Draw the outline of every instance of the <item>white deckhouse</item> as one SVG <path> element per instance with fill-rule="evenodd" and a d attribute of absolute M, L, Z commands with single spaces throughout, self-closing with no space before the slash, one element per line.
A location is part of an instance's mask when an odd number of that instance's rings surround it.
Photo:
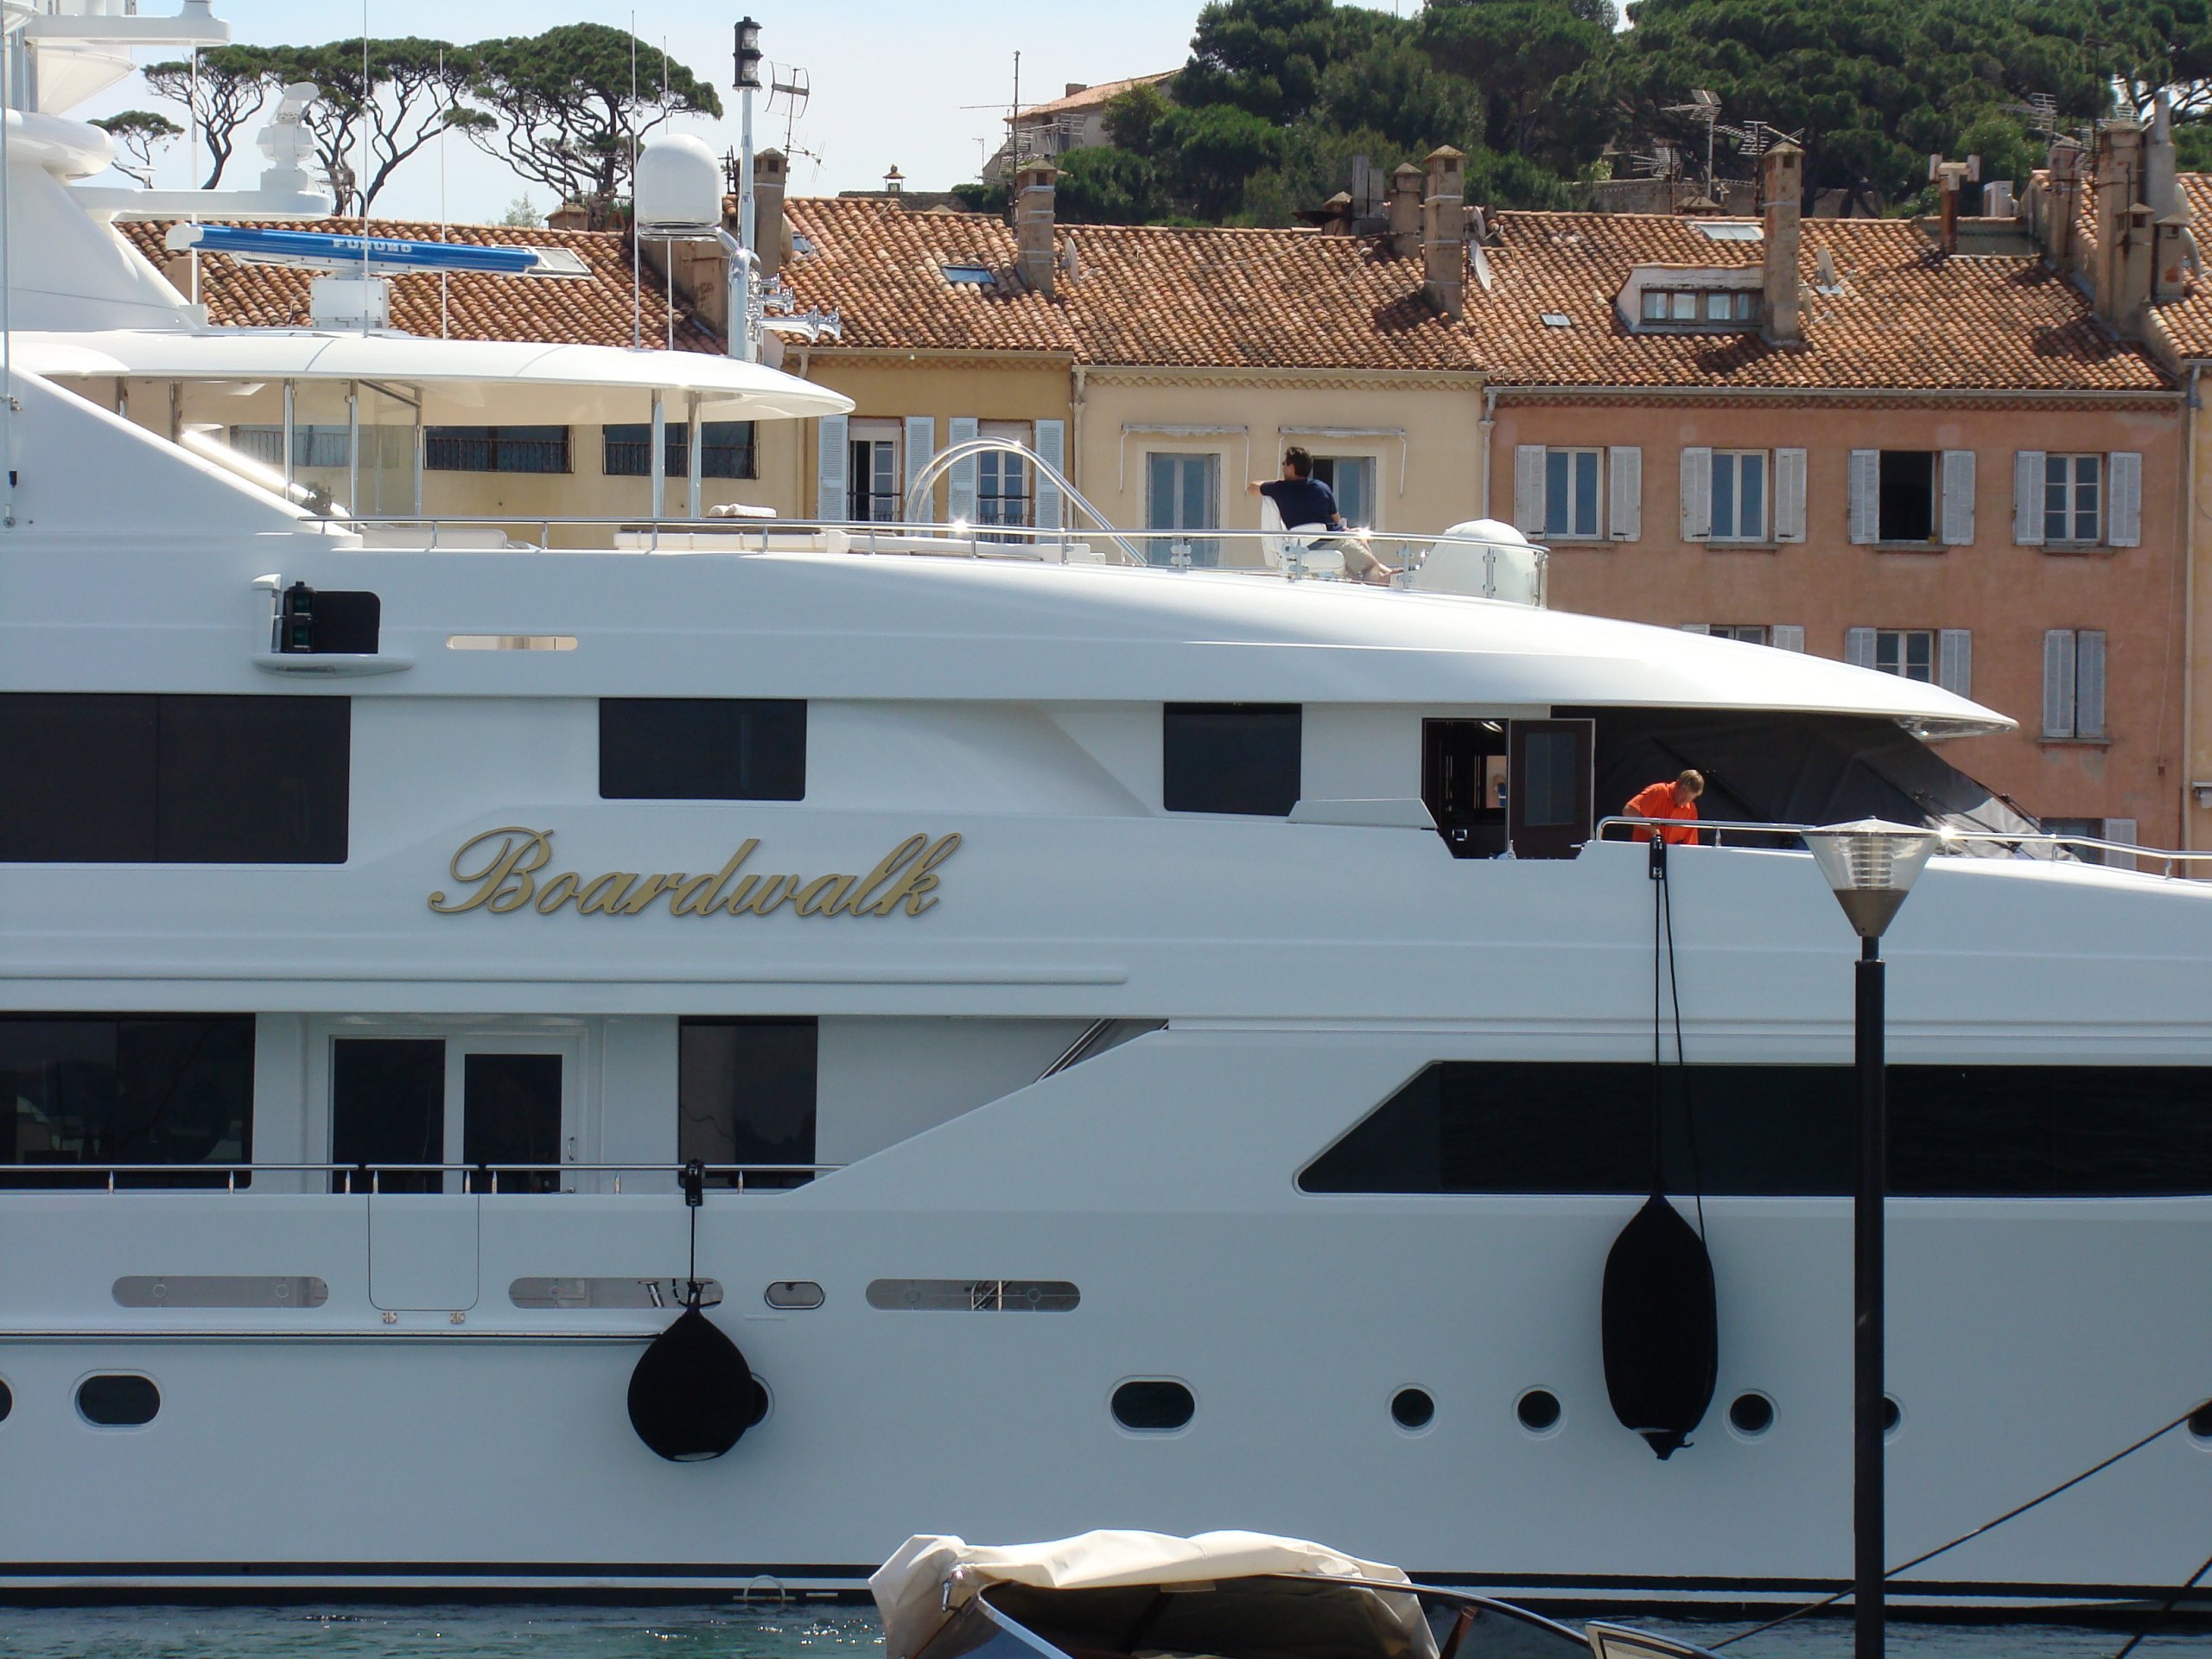
<path fill-rule="evenodd" d="M 910 1533 L 1051 1537 L 1098 1526 L 1313 1535 L 1456 1583 L 1592 1594 L 1794 1598 L 1849 1567 L 1850 935 L 1805 853 L 1771 833 L 1674 852 L 1672 940 L 1656 930 L 1646 849 L 1598 833 L 1631 791 L 1696 765 L 1710 817 L 1774 823 L 1881 817 L 2021 836 L 2025 827 L 1926 745 L 2005 718 L 1932 687 L 1784 652 L 1548 611 L 1534 552 L 1497 526 L 1385 551 L 1392 587 L 1337 581 L 1332 549 L 1277 537 L 1264 572 L 1132 567 L 1122 537 L 1050 526 L 1028 541 L 881 528 L 600 525 L 592 549 L 359 505 L 427 420 L 814 415 L 845 400 L 741 359 L 441 343 L 375 329 L 372 276 L 331 277 L 352 327 L 209 330 L 108 221 L 192 204 L 95 188 L 105 136 L 62 114 L 147 46 L 220 40 L 203 3 L 160 20 L 112 0 L 9 0 L 5 156 L 9 378 L 0 628 L 0 1594 L 408 1589 L 678 1592 L 857 1584 Z M 1936 859 L 1891 935 L 1891 1535 L 1901 1557 L 1986 1518 L 2189 1408 L 2212 1377 L 2212 892 L 2045 854 Z M 2212 1421 L 1947 1558 L 1902 1592 L 1948 1602 L 2126 1597 L 2183 1577 L 2212 1507 Z M 1655 1183 L 1701 1218 L 1718 1281 L 1719 1389 L 1689 1446 L 1662 1461 L 1608 1408 L 1598 1300 L 1609 1244 Z M 694 1275 L 759 1386 L 727 1456 L 671 1462 L 632 1433 L 625 1391 Z M 225 399 L 340 400 L 352 493 L 324 507 L 223 443 Z M 278 118 L 265 188 L 210 216 L 311 213 Z M 1655 1069 L 1655 988 L 1671 957 L 1683 1036 Z"/>

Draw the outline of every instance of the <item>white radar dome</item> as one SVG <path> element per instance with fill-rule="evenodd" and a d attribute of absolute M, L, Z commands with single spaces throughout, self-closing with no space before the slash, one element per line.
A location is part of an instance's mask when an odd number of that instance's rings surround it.
<path fill-rule="evenodd" d="M 722 226 L 725 182 L 721 164 L 705 142 L 690 135 L 665 135 L 651 139 L 642 149 L 636 168 L 635 203 L 640 235 L 656 237 L 711 234 Z"/>

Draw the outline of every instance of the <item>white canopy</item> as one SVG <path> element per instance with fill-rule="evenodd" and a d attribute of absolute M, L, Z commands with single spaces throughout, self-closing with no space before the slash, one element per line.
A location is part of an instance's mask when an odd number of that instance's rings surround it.
<path fill-rule="evenodd" d="M 522 341 L 446 340 L 391 334 L 349 334 L 313 330 L 221 329 L 207 331 L 114 330 L 82 333 L 15 333 L 10 344 L 19 367 L 53 378 L 119 377 L 174 380 L 374 382 L 421 391 L 426 420 L 490 423 L 590 423 L 642 418 L 655 389 L 669 393 L 670 417 L 681 420 L 688 393 L 721 418 L 807 418 L 848 412 L 854 404 L 841 393 L 761 365 L 709 353 Z"/>
<path fill-rule="evenodd" d="M 1056 1541 L 1001 1547 L 969 1545 L 957 1536 L 923 1535 L 911 1537 L 869 1580 L 884 1625 L 887 1659 L 913 1659 L 954 1612 L 993 1583 L 1017 1583 L 1051 1590 L 1200 1583 L 1264 1574 L 1294 1574 L 1410 1583 L 1398 1567 L 1359 1560 L 1312 1542 L 1253 1532 L 1215 1531 L 1185 1538 L 1144 1531 L 1096 1530 Z"/>

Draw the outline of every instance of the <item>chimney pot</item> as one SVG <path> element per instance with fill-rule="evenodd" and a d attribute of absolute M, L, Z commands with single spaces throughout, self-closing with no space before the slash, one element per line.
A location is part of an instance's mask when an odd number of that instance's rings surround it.
<path fill-rule="evenodd" d="M 1426 297 L 1445 315 L 1456 322 L 1464 316 L 1466 263 L 1464 188 L 1465 153 L 1449 146 L 1440 146 L 1427 156 L 1422 231 Z"/>
<path fill-rule="evenodd" d="M 1766 151 L 1761 160 L 1764 336 L 1772 343 L 1791 345 L 1802 342 L 1802 315 L 1800 294 L 1801 224 L 1802 187 L 1802 153 L 1796 145 L 1784 140 Z"/>
<path fill-rule="evenodd" d="M 2098 316 L 2115 334 L 2130 336 L 2140 331 L 2142 312 L 2151 298 L 2155 270 L 2152 210 L 2138 198 L 2144 181 L 2145 133 L 2135 121 L 2118 120 L 2104 124 L 2098 131 L 2093 182 L 2098 239 L 2091 274 L 2092 302 Z"/>
<path fill-rule="evenodd" d="M 775 279 L 788 253 L 789 232 L 784 209 L 788 178 L 787 159 L 781 151 L 772 149 L 757 153 L 754 163 L 755 254 L 763 281 Z"/>
<path fill-rule="evenodd" d="M 1066 82 L 1065 86 L 1065 96 L 1073 96 L 1089 90 L 1088 83 L 1074 82 Z"/>
<path fill-rule="evenodd" d="M 1025 287 L 1047 298 L 1053 297 L 1055 286 L 1054 204 L 1057 170 L 1048 162 L 1033 162 L 1024 166 L 1017 175 L 1014 201 L 1018 272 Z"/>
<path fill-rule="evenodd" d="M 1424 173 L 1419 167 L 1408 162 L 1396 168 L 1391 175 L 1388 207 L 1388 231 L 1393 256 L 1408 260 L 1421 256 Z"/>

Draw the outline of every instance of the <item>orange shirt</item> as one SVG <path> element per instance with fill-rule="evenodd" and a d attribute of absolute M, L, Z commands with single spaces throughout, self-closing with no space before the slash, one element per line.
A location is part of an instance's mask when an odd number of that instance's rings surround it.
<path fill-rule="evenodd" d="M 1699 813 L 1694 800 L 1676 802 L 1672 782 L 1662 781 L 1649 785 L 1633 797 L 1627 804 L 1627 810 L 1649 819 L 1698 820 Z M 1669 844 L 1700 844 L 1700 834 L 1695 828 L 1681 829 L 1669 826 L 1659 830 L 1662 840 Z"/>

